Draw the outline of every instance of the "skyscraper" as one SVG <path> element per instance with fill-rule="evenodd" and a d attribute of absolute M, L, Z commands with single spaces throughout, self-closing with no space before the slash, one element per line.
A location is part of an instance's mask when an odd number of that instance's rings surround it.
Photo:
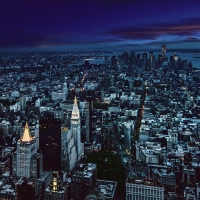
<path fill-rule="evenodd" d="M 12 161 L 13 167 L 12 165 L 13 168 L 12 173 L 13 171 L 13 175 L 20 177 L 33 178 L 39 178 L 42 172 L 42 155 L 38 153 L 37 152 L 37 147 L 36 138 L 31 136 L 28 126 L 28 123 L 26 123 L 25 127 L 24 132 L 21 138 L 17 143 L 17 150 L 13 155 L 13 163 Z"/>
<path fill-rule="evenodd" d="M 68 97 L 68 89 L 66 81 L 63 85 L 63 93 L 65 93 L 67 99 Z"/>
<path fill-rule="evenodd" d="M 86 118 L 86 143 L 92 143 L 92 114 L 93 102 L 90 97 L 87 97 L 87 101 L 85 102 Z"/>
<path fill-rule="evenodd" d="M 43 166 L 45 171 L 60 171 L 61 169 L 61 120 L 59 119 L 49 118 L 39 119 L 39 150 L 43 155 L 43 161 L 44 165 Z"/>
<path fill-rule="evenodd" d="M 72 132 L 72 134 L 75 140 L 75 143 L 77 155 L 77 161 L 79 161 L 81 157 L 84 153 L 84 146 L 82 142 L 81 144 L 81 139 L 80 122 L 80 113 L 78 108 L 77 101 L 76 97 L 75 96 L 74 102 L 71 118 L 71 128 L 70 128 Z"/>
<path fill-rule="evenodd" d="M 166 54 L 166 45 L 162 45 L 162 50 L 161 48 L 162 52 L 162 55 L 165 56 Z"/>
<path fill-rule="evenodd" d="M 27 99 L 26 95 L 25 95 L 21 97 L 20 100 L 21 110 L 24 111 L 26 110 L 26 103 Z"/>

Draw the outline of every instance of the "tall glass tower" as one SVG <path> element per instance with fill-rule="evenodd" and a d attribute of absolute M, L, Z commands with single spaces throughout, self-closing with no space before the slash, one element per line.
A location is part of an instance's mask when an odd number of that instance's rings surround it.
<path fill-rule="evenodd" d="M 61 169 L 61 119 L 49 118 L 43 118 L 39 120 L 39 150 L 41 154 L 42 152 L 43 158 L 43 167 L 45 171 L 60 171 Z"/>

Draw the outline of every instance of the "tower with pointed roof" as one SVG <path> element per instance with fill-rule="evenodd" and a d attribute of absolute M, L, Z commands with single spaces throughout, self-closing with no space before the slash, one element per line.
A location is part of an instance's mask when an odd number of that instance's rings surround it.
<path fill-rule="evenodd" d="M 42 172 L 42 155 L 38 153 L 37 152 L 37 142 L 35 137 L 32 137 L 28 126 L 28 123 L 26 123 L 25 126 L 24 131 L 21 138 L 18 140 L 17 145 L 17 149 L 13 156 L 13 175 L 20 177 L 33 178 L 39 178 Z"/>
<path fill-rule="evenodd" d="M 74 101 L 73 108 L 71 116 L 71 128 L 70 128 L 72 132 L 72 136 L 74 137 L 75 141 L 76 150 L 77 154 L 77 161 L 79 161 L 81 157 L 84 153 L 84 147 L 82 142 L 81 144 L 81 138 L 80 121 L 80 114 L 77 102 L 76 96 L 75 95 Z"/>

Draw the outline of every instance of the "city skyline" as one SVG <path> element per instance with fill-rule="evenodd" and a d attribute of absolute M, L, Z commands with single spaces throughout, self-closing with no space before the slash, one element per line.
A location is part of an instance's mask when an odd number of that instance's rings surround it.
<path fill-rule="evenodd" d="M 156 1 L 134 1 L 91 1 L 87 0 L 83 1 L 78 0 L 74 1 L 21 1 L 9 1 L 0 1 L 1 10 L 0 17 L 1 17 L 0 28 L 0 45 L 1 49 L 10 49 L 14 48 L 21 49 L 28 48 L 32 49 L 71 50 L 85 50 L 118 49 L 122 48 L 131 49 L 159 49 L 161 44 L 165 44 L 170 48 L 190 49 L 192 48 L 197 49 L 199 45 L 200 31 L 200 15 L 198 11 L 200 4 L 198 1 Z"/>

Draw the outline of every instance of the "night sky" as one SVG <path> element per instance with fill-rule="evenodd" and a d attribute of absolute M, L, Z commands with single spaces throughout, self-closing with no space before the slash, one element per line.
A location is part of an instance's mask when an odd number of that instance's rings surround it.
<path fill-rule="evenodd" d="M 108 50 L 113 48 L 150 49 L 160 48 L 163 43 L 169 48 L 200 48 L 200 1 L 188 0 L 175 0 L 171 1 L 161 0 L 131 0 L 133 1 L 120 0 L 59 0 L 55 1 L 51 0 L 34 0 L 20 1 L 0 0 L 0 49 L 13 48 L 32 48 L 39 49 L 68 50 L 101 50 L 99 49 Z"/>

